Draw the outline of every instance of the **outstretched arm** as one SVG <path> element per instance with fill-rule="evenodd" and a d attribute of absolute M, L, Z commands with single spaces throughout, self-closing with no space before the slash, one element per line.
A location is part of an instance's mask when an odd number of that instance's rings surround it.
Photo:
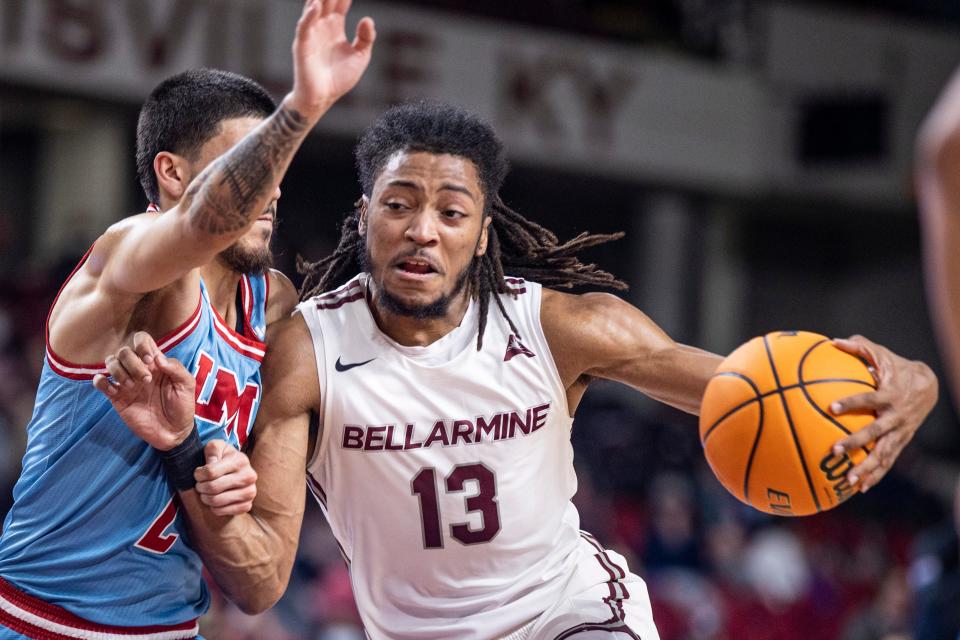
<path fill-rule="evenodd" d="M 112 241 L 99 242 L 90 263 L 94 269 L 101 268 L 100 285 L 114 291 L 137 294 L 157 290 L 204 264 L 243 235 L 268 206 L 295 152 L 314 125 L 332 104 L 356 84 L 368 64 L 375 35 L 373 23 L 368 17 L 358 23 L 355 39 L 351 42 L 345 37 L 344 22 L 349 0 L 310 0 L 305 6 L 297 27 L 293 45 L 294 87 L 285 97 L 277 111 L 222 156 L 208 165 L 190 184 L 178 205 L 163 215 L 144 217 Z"/>
<path fill-rule="evenodd" d="M 257 484 L 252 506 L 247 514 L 250 477 L 240 454 L 224 443 L 213 441 L 205 447 L 206 464 L 195 471 L 196 488 L 178 492 L 190 526 L 191 540 L 220 587 L 245 613 L 258 613 L 272 606 L 286 589 L 295 556 L 305 503 L 304 475 L 308 450 L 308 426 L 310 412 L 319 408 L 319 384 L 309 331 L 299 314 L 271 325 L 267 339 L 267 353 L 262 366 L 264 397 L 255 424 L 248 453 Z M 108 364 L 114 382 L 97 375 L 93 384 L 108 397 L 129 429 L 157 449 L 165 452 L 177 446 L 193 431 L 194 379 L 178 361 L 165 358 L 149 335 L 137 333 L 134 348 L 124 347 Z"/>
<path fill-rule="evenodd" d="M 721 361 L 720 356 L 674 342 L 654 322 L 633 306 L 609 294 L 572 295 L 545 290 L 541 312 L 541 320 L 564 383 L 569 390 L 585 375 L 623 382 L 656 399 L 693 414 L 698 414 L 706 386 Z M 876 445 L 870 455 L 850 472 L 850 481 L 864 490 L 877 483 L 891 466 L 935 404 L 937 393 L 937 381 L 929 367 L 920 362 L 907 360 L 859 336 L 837 342 L 838 346 L 872 360 L 879 376 L 878 391 L 840 400 L 834 411 L 838 413 L 871 410 L 877 413 L 877 420 L 858 433 L 837 443 L 840 449 L 855 449 L 873 440 Z"/>
<path fill-rule="evenodd" d="M 921 128 L 916 147 L 916 183 L 918 190 L 924 247 L 924 261 L 928 294 L 943 361 L 949 376 L 955 401 L 960 403 L 960 69 L 958 69 Z"/>
<path fill-rule="evenodd" d="M 569 390 L 583 375 L 623 382 L 653 398 L 691 414 L 699 414 L 701 399 L 707 383 L 721 362 L 721 356 L 677 343 L 640 310 L 615 296 L 604 293 L 573 295 L 544 289 L 541 311 L 541 321 L 564 384 Z"/>

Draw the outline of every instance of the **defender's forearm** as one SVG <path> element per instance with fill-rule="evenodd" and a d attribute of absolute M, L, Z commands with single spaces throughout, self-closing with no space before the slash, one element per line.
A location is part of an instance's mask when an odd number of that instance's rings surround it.
<path fill-rule="evenodd" d="M 213 515 L 209 507 L 202 503 L 196 491 L 192 490 L 179 493 L 189 524 L 191 542 L 200 555 L 214 579 L 230 600 L 246 613 L 255 615 L 272 607 L 286 590 L 295 557 L 305 502 L 305 482 L 300 481 L 288 489 L 293 493 L 282 504 L 268 498 L 257 498 L 251 513 L 224 517 Z"/>
<path fill-rule="evenodd" d="M 290 107 L 285 100 L 274 114 L 225 154 L 211 163 L 192 181 L 185 195 L 184 210 L 191 227 L 203 234 L 216 235 L 233 235 L 253 223 L 264 211 L 281 180 L 293 156 L 315 121 L 306 117 Z"/>

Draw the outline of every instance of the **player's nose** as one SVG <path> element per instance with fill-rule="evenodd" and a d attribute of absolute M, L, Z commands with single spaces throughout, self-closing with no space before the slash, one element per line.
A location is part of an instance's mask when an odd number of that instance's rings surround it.
<path fill-rule="evenodd" d="M 423 209 L 415 215 L 411 216 L 409 223 L 405 231 L 405 237 L 419 245 L 428 245 L 436 243 L 438 239 L 437 233 L 438 233 L 435 215 L 429 209 Z"/>

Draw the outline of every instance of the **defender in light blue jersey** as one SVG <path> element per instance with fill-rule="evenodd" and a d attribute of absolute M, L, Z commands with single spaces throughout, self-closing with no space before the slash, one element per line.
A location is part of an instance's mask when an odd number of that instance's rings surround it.
<path fill-rule="evenodd" d="M 263 175 L 241 203 L 226 174 L 241 171 L 254 152 L 236 143 L 288 138 L 291 133 L 258 126 L 285 117 L 264 89 L 251 80 L 221 71 L 205 70 L 182 73 L 159 84 L 144 104 L 138 126 L 137 163 L 151 209 L 113 225 L 94 244 L 60 290 L 47 320 L 47 349 L 21 473 L 0 542 L 0 638 L 111 635 L 170 639 L 196 636 L 198 618 L 209 607 L 209 594 L 201 576 L 201 559 L 190 545 L 176 495 L 164 472 L 158 452 L 128 431 L 107 399 L 90 384 L 94 375 L 105 372 L 111 354 L 137 329 L 162 335 L 162 350 L 189 363 L 199 382 L 195 406 L 202 440 L 221 439 L 233 445 L 234 464 L 249 433 L 261 397 L 259 369 L 267 323 L 287 315 L 296 297 L 290 281 L 273 270 L 269 244 L 275 222 L 279 180 L 286 163 Z"/>
<path fill-rule="evenodd" d="M 178 504 L 155 451 L 126 429 L 107 399 L 89 384 L 95 373 L 105 371 L 104 364 L 76 365 L 57 355 L 48 345 L 20 479 L 14 490 L 15 505 L 7 515 L 0 544 L 0 571 L 9 597 L 15 589 L 101 625 L 170 626 L 171 620 L 192 622 L 184 631 L 196 635 L 195 621 L 209 606 L 209 594 L 200 574 L 201 560 L 189 545 L 185 524 L 178 512 Z M 269 282 L 274 274 L 240 275 L 236 328 L 229 327 L 219 315 L 202 280 L 194 314 L 160 341 L 161 350 L 188 363 L 197 380 L 196 420 L 203 440 L 221 439 L 240 449 L 249 434 L 261 396 L 260 374 Z M 16 611 L 0 610 L 0 621 L 14 629 L 24 622 Z M 24 613 L 32 610 L 11 597 Z"/>
<path fill-rule="evenodd" d="M 308 0 L 303 9 L 293 44 L 294 87 L 278 107 L 259 84 L 235 74 L 211 70 L 188 71 L 162 82 L 144 103 L 137 130 L 137 168 L 145 191 L 155 210 L 123 219 L 101 235 L 60 290 L 47 320 L 47 353 L 21 474 L 0 543 L 0 637 L 172 640 L 197 636 L 197 620 L 210 601 L 200 574 L 201 559 L 191 546 L 177 508 L 227 510 L 251 507 L 254 476 L 246 457 L 231 446 L 218 451 L 218 460 L 205 465 L 242 488 L 226 499 L 199 496 L 187 471 L 187 487 L 178 478 L 176 493 L 167 478 L 172 452 L 162 455 L 126 429 L 111 404 L 89 381 L 119 364 L 114 354 L 139 330 L 158 337 L 162 351 L 190 365 L 196 380 L 195 409 L 201 440 L 223 439 L 240 448 L 247 437 L 261 398 L 259 371 L 267 325 L 289 314 L 297 297 L 291 282 L 270 268 L 269 242 L 274 228 L 280 181 L 299 145 L 326 110 L 355 85 L 368 64 L 375 33 L 370 18 L 361 20 L 352 43 L 343 31 L 347 4 L 337 0 Z"/>

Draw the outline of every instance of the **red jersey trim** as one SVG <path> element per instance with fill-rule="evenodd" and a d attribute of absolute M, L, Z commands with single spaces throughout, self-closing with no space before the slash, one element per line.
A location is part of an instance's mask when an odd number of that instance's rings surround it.
<path fill-rule="evenodd" d="M 48 334 L 46 350 L 47 360 L 52 370 L 60 376 L 76 380 L 91 380 L 96 374 L 108 374 L 104 362 L 93 364 L 80 364 L 74 363 L 57 356 L 49 345 L 49 336 Z M 190 318 L 178 327 L 165 335 L 160 341 L 158 345 L 162 352 L 166 352 L 175 347 L 188 337 L 198 324 L 201 316 L 201 300 L 198 300 L 198 304 Z"/>
<path fill-rule="evenodd" d="M 31 638 L 48 639 L 89 640 L 111 638 L 126 640 L 177 640 L 196 637 L 200 627 L 195 619 L 174 625 L 159 625 L 131 627 L 98 624 L 79 617 L 60 607 L 26 594 L 0 578 L 0 624 Z"/>
<path fill-rule="evenodd" d="M 215 328 L 222 338 L 224 338 L 231 347 L 243 356 L 249 357 L 258 361 L 262 361 L 265 354 L 265 346 L 263 342 L 249 338 L 238 333 L 226 324 L 213 305 L 210 305 L 213 321 Z"/>
<path fill-rule="evenodd" d="M 55 353 L 50 345 L 49 326 L 50 316 L 55 305 L 67 284 L 85 263 L 93 249 L 93 244 L 87 251 L 62 284 L 50 306 L 45 323 L 45 338 L 46 356 L 52 370 L 63 377 L 75 380 L 91 380 L 95 375 L 108 373 L 104 362 L 92 364 L 82 364 L 74 363 L 59 356 Z M 202 299 L 202 294 L 198 300 L 197 306 L 190 318 L 166 335 L 159 341 L 158 345 L 162 351 L 166 351 L 174 347 L 186 338 L 199 321 Z"/>
<path fill-rule="evenodd" d="M 249 325 L 249 321 L 251 317 L 253 306 L 253 302 L 252 287 L 250 283 L 249 276 L 246 274 L 241 274 L 241 293 L 244 311 L 244 316 L 248 327 Z"/>
<path fill-rule="evenodd" d="M 252 319 L 254 300 L 252 285 L 251 286 L 249 274 L 243 274 L 241 277 L 241 293 L 243 300 L 244 314 L 244 331 L 247 336 L 255 336 L 259 337 L 252 325 Z M 266 316 L 266 309 L 267 297 L 269 294 L 269 275 L 265 272 L 264 277 L 266 290 L 264 301 L 264 319 Z"/>

